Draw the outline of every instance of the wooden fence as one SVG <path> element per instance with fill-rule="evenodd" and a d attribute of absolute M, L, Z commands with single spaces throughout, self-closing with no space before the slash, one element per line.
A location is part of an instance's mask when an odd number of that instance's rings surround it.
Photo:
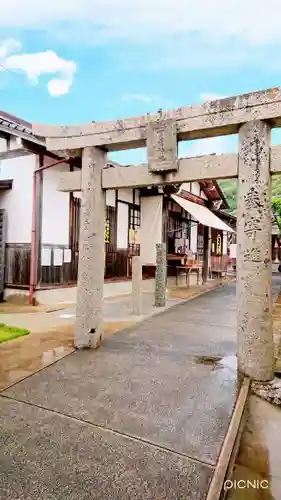
<path fill-rule="evenodd" d="M 229 259 L 228 255 L 223 255 L 221 256 L 212 256 L 211 259 L 211 270 L 212 272 L 227 271 L 229 260 Z"/>
<path fill-rule="evenodd" d="M 72 250 L 65 246 L 53 246 L 47 245 L 42 248 L 40 259 L 40 263 L 37 274 L 37 287 L 42 288 L 76 284 L 78 272 L 78 260 L 79 256 L 78 251 Z M 30 277 L 30 244 L 6 244 L 5 282 L 6 286 L 25 287 L 29 287 Z M 114 251 L 106 245 L 105 274 L 106 279 L 131 277 L 131 269 L 132 255 L 139 255 L 139 247 L 133 250 L 122 250 Z"/>
<path fill-rule="evenodd" d="M 37 272 L 37 279 L 38 287 L 43 287 L 55 285 L 73 284 L 77 281 L 78 255 L 65 246 L 48 246 L 43 246 L 39 260 L 40 262 Z M 6 286 L 12 286 L 25 287 L 29 286 L 30 278 L 30 256 L 31 250 L 29 244 L 6 244 L 5 272 L 5 282 Z"/>
<path fill-rule="evenodd" d="M 20 244 L 6 244 L 5 267 L 5 285 L 26 286 L 29 284 L 30 278 L 30 245 Z"/>

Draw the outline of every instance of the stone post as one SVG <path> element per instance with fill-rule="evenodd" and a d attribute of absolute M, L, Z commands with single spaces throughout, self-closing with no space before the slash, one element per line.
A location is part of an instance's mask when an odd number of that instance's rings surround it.
<path fill-rule="evenodd" d="M 204 257 L 202 273 L 202 277 L 203 283 L 207 283 L 209 276 L 210 263 L 211 251 L 211 228 L 206 226 L 204 226 Z"/>
<path fill-rule="evenodd" d="M 237 237 L 238 241 L 237 256 L 237 296 L 238 318 L 238 368 L 240 372 L 258 381 L 267 381 L 273 379 L 274 354 L 273 345 L 272 304 L 272 273 L 271 250 L 271 191 L 270 166 L 270 146 L 271 130 L 268 123 L 261 121 L 251 121 L 241 126 L 239 133 L 238 202 Z"/>
<path fill-rule="evenodd" d="M 133 315 L 141 315 L 143 311 L 142 296 L 142 266 L 141 257 L 135 255 L 132 259 L 132 295 Z"/>
<path fill-rule="evenodd" d="M 155 307 L 165 307 L 166 303 L 166 273 L 167 269 L 166 254 L 166 245 L 161 243 L 162 244 L 156 244 L 156 265 L 155 288 Z"/>
<path fill-rule="evenodd" d="M 103 293 L 105 258 L 105 193 L 102 189 L 102 172 L 103 168 L 106 164 L 106 154 L 102 149 L 93 147 L 87 147 L 83 149 L 82 158 L 82 177 L 81 184 L 82 198 L 80 224 L 79 256 L 78 277 L 75 343 L 76 348 L 97 347 L 100 345 L 103 334 Z"/>

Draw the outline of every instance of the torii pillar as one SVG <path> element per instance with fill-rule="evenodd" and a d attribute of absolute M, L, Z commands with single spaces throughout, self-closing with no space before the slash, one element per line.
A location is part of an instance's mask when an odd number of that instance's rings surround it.
<path fill-rule="evenodd" d="M 103 337 L 103 294 L 105 259 L 105 192 L 102 188 L 102 170 L 106 165 L 107 157 L 106 152 L 99 148 L 93 147 L 85 147 L 82 151 L 82 174 L 81 185 L 82 197 L 80 225 L 78 277 L 76 314 L 75 343 L 75 347 L 80 348 L 95 348 L 99 346 Z"/>
<path fill-rule="evenodd" d="M 270 166 L 270 151 L 271 129 L 269 124 L 264 121 L 257 120 L 246 123 L 241 126 L 239 133 L 238 182 L 238 200 L 237 237 L 238 241 L 237 266 L 238 338 L 238 370 L 251 378 L 260 381 L 268 381 L 272 379 L 274 374 L 273 326 L 272 321 L 272 273 L 271 250 L 271 189 Z"/>

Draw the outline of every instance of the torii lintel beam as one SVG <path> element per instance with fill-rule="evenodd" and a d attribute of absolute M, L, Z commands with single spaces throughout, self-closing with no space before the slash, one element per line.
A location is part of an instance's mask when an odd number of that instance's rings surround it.
<path fill-rule="evenodd" d="M 133 188 L 143 187 L 148 185 L 155 186 L 165 185 L 204 180 L 235 178 L 238 174 L 238 156 L 235 154 L 225 154 L 221 155 L 208 155 L 199 157 L 182 159 L 178 160 L 179 166 L 178 171 L 164 174 L 166 175 L 152 174 L 149 170 L 147 164 L 125 167 L 119 166 L 113 167 L 109 167 L 103 170 L 102 180 L 103 188 L 108 189 Z M 77 191 L 81 191 L 81 171 L 61 173 L 61 178 L 58 186 L 58 190 L 68 192 Z M 276 174 L 281 172 L 281 146 L 273 146 L 271 149 L 271 173 Z"/>
<path fill-rule="evenodd" d="M 281 127 L 281 87 L 269 89 L 213 101 L 169 111 L 160 111 L 154 114 L 149 114 L 137 117 L 105 122 L 93 122 L 80 126 L 58 126 L 34 124 L 33 131 L 37 136 L 46 137 L 46 145 L 49 150 L 75 149 L 90 146 L 102 147 L 110 151 L 142 147 L 146 146 L 147 132 L 147 125 L 156 122 L 164 122 L 168 120 L 175 122 L 178 140 L 188 140 L 237 133 L 242 124 L 252 120 L 269 120 L 272 127 Z"/>

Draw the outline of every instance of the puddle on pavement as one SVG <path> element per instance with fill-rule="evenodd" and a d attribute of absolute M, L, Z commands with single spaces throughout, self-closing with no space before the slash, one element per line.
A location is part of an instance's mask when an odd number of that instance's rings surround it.
<path fill-rule="evenodd" d="M 50 331 L 42 333 L 35 333 L 0 344 L 0 391 L 5 389 L 44 368 L 68 355 L 74 351 L 74 326 L 70 324 L 52 328 Z M 135 325 L 135 322 L 115 322 L 105 324 L 104 329 L 104 339 L 110 336 L 125 328 L 129 328 Z"/>
<path fill-rule="evenodd" d="M 236 396 L 238 396 L 243 380 L 243 376 L 238 373 L 237 366 L 237 357 L 232 355 L 232 356 L 219 357 L 217 356 L 212 356 L 198 356 L 194 357 L 195 364 L 198 364 L 210 366 L 212 371 L 216 373 L 217 380 L 219 384 L 224 383 L 230 381 L 234 382 L 236 386 Z"/>
<path fill-rule="evenodd" d="M 222 358 L 221 357 L 211 356 L 197 356 L 194 358 L 197 365 L 198 364 L 211 365 L 215 366 Z"/>
<path fill-rule="evenodd" d="M 74 351 L 73 342 L 73 332 L 71 328 L 66 328 L 58 334 L 54 331 L 29 335 L 24 338 L 22 337 L 6 343 L 2 343 L 0 349 L 0 391 L 18 382 L 60 359 Z"/>
<path fill-rule="evenodd" d="M 234 356 L 217 357 L 219 356 L 198 356 L 194 357 L 196 364 L 200 364 L 209 365 L 213 366 L 214 369 L 220 369 L 227 368 L 231 370 L 236 372 L 237 370 L 237 357 L 233 355 Z"/>

